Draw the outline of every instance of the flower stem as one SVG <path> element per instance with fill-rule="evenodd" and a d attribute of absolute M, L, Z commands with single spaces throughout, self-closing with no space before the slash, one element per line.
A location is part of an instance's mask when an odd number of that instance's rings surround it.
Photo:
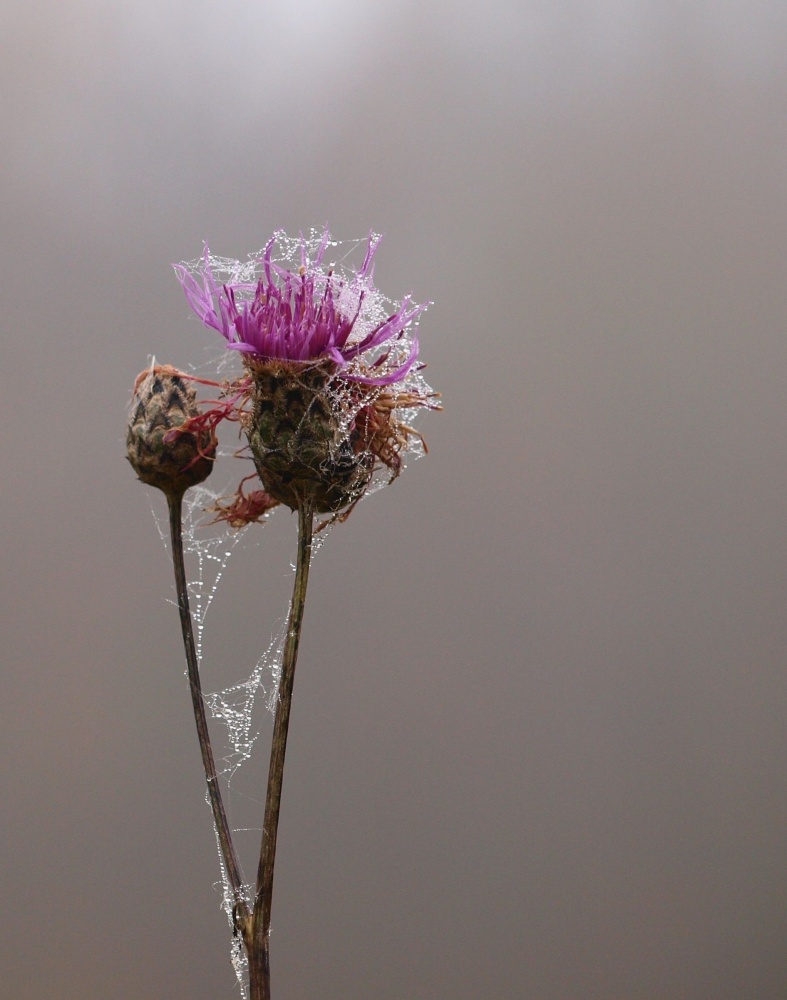
<path fill-rule="evenodd" d="M 245 897 L 240 873 L 240 869 L 224 807 L 210 739 L 199 673 L 184 565 L 182 535 L 182 494 L 167 494 L 168 502 L 173 563 L 175 572 L 176 590 L 195 719 L 209 797 L 221 852 L 234 903 L 233 914 L 236 927 L 247 941 L 249 936 L 250 913 Z"/>
<path fill-rule="evenodd" d="M 253 919 L 252 942 L 248 950 L 251 1000 L 270 1000 L 270 977 L 269 946 L 273 880 L 284 765 L 295 670 L 303 618 L 313 539 L 313 514 L 310 506 L 298 509 L 299 522 L 297 564 L 276 704 L 264 818 Z"/>

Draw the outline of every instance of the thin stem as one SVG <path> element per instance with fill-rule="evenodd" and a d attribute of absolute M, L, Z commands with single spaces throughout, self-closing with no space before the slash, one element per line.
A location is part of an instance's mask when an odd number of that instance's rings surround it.
<path fill-rule="evenodd" d="M 211 807 L 227 876 L 234 899 L 234 918 L 236 926 L 243 934 L 245 940 L 248 934 L 249 910 L 245 900 L 239 865 L 222 799 L 209 733 L 199 673 L 184 565 L 182 535 L 182 495 L 168 495 L 172 553 L 180 618 L 196 725 Z"/>
<path fill-rule="evenodd" d="M 313 534 L 313 514 L 310 507 L 299 509 L 298 550 L 294 585 L 282 662 L 282 667 L 275 713 L 265 810 L 253 919 L 252 946 L 249 950 L 251 1000 L 270 1000 L 269 938 L 275 858 L 285 756 L 296 662 L 303 618 L 311 555 Z"/>

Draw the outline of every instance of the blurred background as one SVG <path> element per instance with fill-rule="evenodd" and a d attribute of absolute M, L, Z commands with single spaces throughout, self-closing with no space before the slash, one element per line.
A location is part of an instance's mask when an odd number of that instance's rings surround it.
<path fill-rule="evenodd" d="M 242 258 L 281 226 L 292 234 L 328 223 L 339 240 L 385 231 L 375 277 L 387 296 L 435 300 L 421 324 L 422 354 L 446 411 L 420 420 L 431 453 L 333 532 L 315 562 L 298 672 L 277 861 L 272 954 L 274 997 L 394 1000 L 778 1000 L 787 996 L 785 932 L 787 554 L 785 545 L 787 322 L 787 7 L 779 0 L 587 0 L 314 2 L 139 0 L 132 4 L 6 0 L 0 10 L 2 285 L 3 668 L 0 706 L 3 993 L 18 1000 L 120 1000 L 237 997 L 214 840 L 183 667 L 168 557 L 155 528 L 163 500 L 137 483 L 123 456 L 130 385 L 151 356 L 184 367 L 219 357 L 220 344 L 190 313 L 170 263 L 199 256 L 205 238 L 216 254 Z M 211 690 L 244 678 L 282 624 L 289 596 L 296 523 L 283 509 L 248 535 L 230 563 L 209 620 L 204 683 Z M 271 719 L 261 710 L 258 753 L 229 800 L 236 826 L 259 826 Z M 238 834 L 249 877 L 255 872 L 258 832 Z"/>

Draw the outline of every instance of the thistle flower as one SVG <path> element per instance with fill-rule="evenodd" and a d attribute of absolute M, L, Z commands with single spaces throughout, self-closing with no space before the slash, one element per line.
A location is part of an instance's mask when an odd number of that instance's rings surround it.
<path fill-rule="evenodd" d="M 199 416 L 194 387 L 184 380 L 185 376 L 172 366 L 152 364 L 150 368 L 140 373 L 135 381 L 127 430 L 127 455 L 140 480 L 161 490 L 168 495 L 179 497 L 190 487 L 203 482 L 211 472 L 216 452 L 216 439 L 211 430 L 193 431 L 188 428 L 189 421 Z"/>
<path fill-rule="evenodd" d="M 270 1000 L 270 936 L 273 881 L 283 775 L 294 680 L 315 533 L 337 517 L 315 526 L 315 513 L 331 512 L 344 521 L 380 469 L 391 480 L 400 474 L 405 452 L 425 448 L 422 436 L 409 425 L 410 415 L 420 407 L 439 409 L 436 396 L 420 375 L 415 322 L 427 305 L 388 302 L 373 285 L 373 260 L 381 238 L 371 234 L 361 269 L 339 273 L 322 265 L 331 238 L 326 229 L 319 238 L 292 240 L 277 232 L 259 257 L 244 264 L 212 257 L 206 248 L 202 261 L 175 267 L 189 303 L 205 325 L 221 333 L 229 350 L 239 353 L 245 370 L 241 376 L 221 383 L 186 375 L 170 366 L 153 366 L 136 378 L 127 433 L 128 456 L 140 479 L 163 490 L 167 496 L 175 583 L 194 716 L 225 881 L 225 903 L 234 931 L 233 963 L 242 982 L 245 958 L 250 1000 Z M 207 510 L 235 529 L 263 519 L 279 502 L 298 510 L 298 542 L 293 589 L 277 677 L 274 720 L 257 879 L 253 887 L 245 883 L 234 844 L 211 743 L 184 562 L 182 509 L 184 491 L 207 478 L 216 455 L 216 427 L 223 421 L 237 422 L 246 434 L 257 472 L 243 478 L 234 497 Z M 197 405 L 194 381 L 218 388 L 218 398 Z M 272 253 L 277 242 L 289 246 L 291 267 L 285 267 Z M 263 488 L 244 490 L 244 484 L 259 475 Z"/>
<path fill-rule="evenodd" d="M 373 283 L 374 257 L 382 237 L 370 235 L 362 267 L 346 276 L 323 264 L 331 235 L 325 229 L 310 258 L 307 240 L 287 241 L 283 233 L 275 233 L 260 256 L 244 264 L 212 257 L 207 248 L 201 261 L 175 267 L 190 306 L 206 326 L 222 334 L 229 349 L 241 353 L 247 377 L 230 387 L 238 396 L 237 412 L 246 432 L 257 471 L 269 496 L 295 509 L 306 507 L 315 512 L 335 512 L 357 501 L 367 489 L 377 463 L 385 464 L 394 478 L 401 469 L 401 452 L 416 434 L 403 418 L 405 411 L 434 404 L 435 396 L 417 375 L 418 344 L 414 322 L 428 304 L 415 304 L 409 296 L 391 310 Z M 273 251 L 278 241 L 294 244 L 298 266 L 290 270 L 274 260 Z M 227 416 L 227 404 L 214 411 L 214 423 Z M 216 272 L 224 272 L 229 279 L 220 283 Z"/>
<path fill-rule="evenodd" d="M 218 284 L 207 246 L 200 266 L 201 284 L 187 265 L 175 265 L 190 306 L 206 326 L 220 332 L 231 349 L 269 361 L 306 362 L 332 360 L 346 379 L 365 384 L 389 385 L 402 380 L 418 357 L 418 340 L 413 336 L 403 363 L 387 366 L 388 355 L 373 357 L 375 351 L 386 343 L 401 341 L 407 329 L 428 304 L 414 305 L 409 295 L 392 314 L 377 322 L 371 314 L 380 297 L 373 285 L 374 258 L 382 237 L 371 235 L 363 265 L 347 279 L 323 268 L 324 255 L 330 243 L 330 233 L 325 229 L 313 260 L 308 257 L 306 240 L 300 239 L 300 266 L 296 274 L 272 260 L 273 247 L 284 234 L 278 231 L 268 242 L 260 259 L 249 263 L 262 265 L 262 273 L 256 281 L 238 280 Z M 245 268 L 234 262 L 240 275 Z"/>

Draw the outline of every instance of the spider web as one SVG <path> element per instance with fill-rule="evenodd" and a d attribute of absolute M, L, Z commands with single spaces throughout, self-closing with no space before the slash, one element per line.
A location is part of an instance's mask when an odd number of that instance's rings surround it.
<path fill-rule="evenodd" d="M 203 691 L 203 698 L 211 721 L 220 725 L 211 725 L 211 737 L 218 775 L 224 786 L 225 795 L 231 791 L 233 778 L 244 763 L 250 759 L 260 731 L 261 720 L 254 709 L 261 700 L 269 712 L 273 710 L 280 672 L 285 626 L 281 625 L 279 630 L 253 665 L 247 676 L 214 691 Z M 203 485 L 187 490 L 183 504 L 183 541 L 189 599 L 198 662 L 204 682 L 205 640 L 207 620 L 233 554 L 247 541 L 248 527 L 230 531 L 224 524 L 211 524 L 212 514 L 209 510 L 221 496 Z M 217 831 L 214 826 L 220 873 L 221 904 L 233 933 L 230 956 L 242 997 L 249 1000 L 246 983 L 248 963 L 242 941 L 234 932 L 233 908 L 235 900 L 224 862 Z M 167 525 L 153 509 L 156 525 L 165 548 L 170 549 Z M 249 907 L 253 905 L 255 885 L 245 883 L 243 895 Z M 205 800 L 210 807 L 210 800 L 206 790 Z"/>
<path fill-rule="evenodd" d="M 218 774 L 224 785 L 226 795 L 231 794 L 235 775 L 251 757 L 261 731 L 264 713 L 274 713 L 280 678 L 289 607 L 279 621 L 279 627 L 247 676 L 219 689 L 202 693 L 211 724 L 211 736 Z M 219 499 L 219 495 L 202 485 L 188 491 L 184 499 L 183 514 L 183 538 L 190 608 L 194 631 L 198 663 L 204 677 L 206 623 L 232 557 L 239 548 L 249 541 L 248 534 L 260 532 L 260 524 L 234 530 L 210 523 L 212 514 L 206 511 Z M 235 899 L 223 859 L 217 830 L 214 826 L 220 877 L 221 904 L 233 933 L 230 946 L 230 958 L 243 1000 L 248 1000 L 247 974 L 248 961 L 242 941 L 234 930 L 233 910 Z M 312 560 L 325 543 L 335 525 L 329 523 L 324 531 L 313 538 Z M 165 548 L 170 548 L 166 522 L 153 510 L 155 522 Z M 251 910 L 256 888 L 252 882 L 243 885 L 243 895 Z M 369 492 L 374 492 L 387 484 L 388 478 L 380 478 L 370 484 Z M 250 828 L 232 826 L 233 836 Z M 262 811 L 254 831 L 261 834 Z M 210 800 L 206 790 L 205 800 L 210 809 Z"/>

